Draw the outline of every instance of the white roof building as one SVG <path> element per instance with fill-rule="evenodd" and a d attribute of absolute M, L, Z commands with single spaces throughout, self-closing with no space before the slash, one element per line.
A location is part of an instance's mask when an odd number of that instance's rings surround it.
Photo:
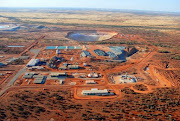
<path fill-rule="evenodd" d="M 109 93 L 107 89 L 101 90 L 96 89 L 98 88 L 93 88 L 90 90 L 84 90 L 82 91 L 82 95 L 109 95 Z"/>
<path fill-rule="evenodd" d="M 83 63 L 83 66 L 87 66 L 87 63 Z"/>
<path fill-rule="evenodd" d="M 39 61 L 39 59 L 31 59 L 26 66 L 29 67 L 36 66 Z"/>
<path fill-rule="evenodd" d="M 71 82 L 70 85 L 76 85 L 76 82 Z"/>
<path fill-rule="evenodd" d="M 86 80 L 86 82 L 84 83 L 89 84 L 95 84 L 98 83 L 93 80 Z"/>
<path fill-rule="evenodd" d="M 65 72 L 57 73 L 59 72 L 53 72 L 49 75 L 52 77 L 65 76 L 67 76 L 67 73 Z"/>
<path fill-rule="evenodd" d="M 35 69 L 42 70 L 46 68 L 39 66 L 38 66 L 34 66 L 27 69 L 31 70 Z"/>
<path fill-rule="evenodd" d="M 56 52 L 56 54 L 60 54 L 60 50 L 57 49 Z"/>
<path fill-rule="evenodd" d="M 99 76 L 97 73 L 93 72 L 87 75 L 89 76 L 87 77 L 92 78 L 98 78 Z"/>

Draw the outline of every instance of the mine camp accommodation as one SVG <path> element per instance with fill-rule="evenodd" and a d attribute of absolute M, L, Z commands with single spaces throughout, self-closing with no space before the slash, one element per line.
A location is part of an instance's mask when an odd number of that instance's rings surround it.
<path fill-rule="evenodd" d="M 107 89 L 101 90 L 96 89 L 98 88 L 93 88 L 90 90 L 84 90 L 82 91 L 82 95 L 90 95 L 103 96 L 114 95 L 114 93 L 110 93 Z"/>

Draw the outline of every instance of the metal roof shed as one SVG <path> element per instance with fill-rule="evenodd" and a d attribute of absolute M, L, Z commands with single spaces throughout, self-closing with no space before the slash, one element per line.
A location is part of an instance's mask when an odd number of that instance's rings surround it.
<path fill-rule="evenodd" d="M 39 59 L 32 59 L 28 62 L 27 67 L 29 67 L 36 66 L 36 65 L 39 61 Z"/>
<path fill-rule="evenodd" d="M 68 65 L 68 68 L 71 69 L 78 69 L 81 68 L 77 65 Z"/>
<path fill-rule="evenodd" d="M 82 93 L 84 95 L 108 95 L 109 93 L 107 89 L 101 90 L 96 89 L 98 88 L 93 88 L 90 90 L 83 90 Z"/>
<path fill-rule="evenodd" d="M 67 67 L 63 65 L 64 66 L 60 66 L 59 69 L 64 70 L 68 69 L 67 68 Z"/>
<path fill-rule="evenodd" d="M 46 76 L 37 76 L 33 82 L 35 84 L 44 84 L 46 80 Z"/>
<path fill-rule="evenodd" d="M 29 79 L 33 78 L 34 74 L 30 73 L 26 73 L 23 77 L 23 78 L 28 79 Z"/>
<path fill-rule="evenodd" d="M 0 62 L 0 66 L 7 66 L 5 64 Z"/>
<path fill-rule="evenodd" d="M 60 73 L 52 73 L 50 74 L 51 76 L 52 77 L 66 76 L 67 76 L 67 73 L 66 72 L 62 73 L 64 72 Z"/>
<path fill-rule="evenodd" d="M 89 84 L 96 84 L 98 83 L 93 80 L 86 80 L 86 82 L 84 83 Z"/>

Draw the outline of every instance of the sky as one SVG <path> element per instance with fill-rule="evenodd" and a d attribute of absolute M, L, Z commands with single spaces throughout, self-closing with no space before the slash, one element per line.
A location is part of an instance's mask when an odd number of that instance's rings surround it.
<path fill-rule="evenodd" d="M 97 8 L 114 9 L 123 9 L 136 10 L 140 10 L 159 11 L 163 11 L 176 12 L 180 12 L 180 0 L 0 0 L 0 7 L 42 7 L 51 8 L 55 7 L 55 8 L 59 7 L 67 8 L 65 7 L 76 8 Z"/>

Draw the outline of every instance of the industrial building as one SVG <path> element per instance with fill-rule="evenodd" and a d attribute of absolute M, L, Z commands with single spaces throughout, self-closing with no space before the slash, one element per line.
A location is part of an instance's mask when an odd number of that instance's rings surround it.
<path fill-rule="evenodd" d="M 67 66 L 63 65 L 64 66 L 60 66 L 59 69 L 62 70 L 66 70 L 67 68 Z"/>
<path fill-rule="evenodd" d="M 81 68 L 77 65 L 68 65 L 68 69 L 78 69 Z"/>
<path fill-rule="evenodd" d="M 29 67 L 36 66 L 38 64 L 40 60 L 38 59 L 31 59 L 26 66 Z"/>
<path fill-rule="evenodd" d="M 56 54 L 60 54 L 60 52 L 58 48 L 56 51 Z"/>
<path fill-rule="evenodd" d="M 52 77 L 67 77 L 67 73 L 66 72 L 62 73 L 57 73 L 53 72 L 49 75 Z"/>
<path fill-rule="evenodd" d="M 63 64 L 63 65 L 59 67 L 60 70 L 73 69 L 79 69 L 81 67 L 78 65 L 70 65 L 66 63 Z"/>
<path fill-rule="evenodd" d="M 65 72 L 60 73 L 56 72 L 53 72 L 49 74 L 48 79 L 51 80 L 62 80 L 63 81 L 67 78 L 68 74 Z"/>
<path fill-rule="evenodd" d="M 68 66 L 70 64 L 64 63 L 63 64 L 64 66 Z"/>
<path fill-rule="evenodd" d="M 93 80 L 86 80 L 86 82 L 84 83 L 89 84 L 96 84 L 98 83 Z"/>
<path fill-rule="evenodd" d="M 83 63 L 83 66 L 88 66 L 87 63 Z"/>
<path fill-rule="evenodd" d="M 93 88 L 90 90 L 84 90 L 82 91 L 82 95 L 88 95 L 101 96 L 105 96 L 116 95 L 114 93 L 110 92 L 106 89 L 102 90 L 98 90 L 97 88 Z"/>
<path fill-rule="evenodd" d="M 46 68 L 39 66 L 34 66 L 27 69 L 32 70 L 36 69 L 39 70 L 44 70 Z"/>
<path fill-rule="evenodd" d="M 46 76 L 41 75 L 37 75 L 33 77 L 35 78 L 33 82 L 35 84 L 44 84 L 46 80 Z"/>
<path fill-rule="evenodd" d="M 32 79 L 34 75 L 34 73 L 25 73 L 25 76 L 24 74 L 23 78 L 28 79 Z"/>
<path fill-rule="evenodd" d="M 0 62 L 0 67 L 6 66 L 6 64 Z"/>
<path fill-rule="evenodd" d="M 99 76 L 97 73 L 93 72 L 92 71 L 89 75 L 88 73 L 88 77 L 91 78 L 98 78 Z"/>
<path fill-rule="evenodd" d="M 50 60 L 48 64 L 49 67 L 52 68 L 57 68 L 57 67 L 56 63 L 59 62 L 60 62 L 64 59 L 62 58 L 58 58 L 60 57 L 53 56 Z"/>
<path fill-rule="evenodd" d="M 126 75 L 121 75 L 119 82 L 122 83 L 136 83 L 137 81 L 135 76 L 131 75 L 124 74 Z"/>

